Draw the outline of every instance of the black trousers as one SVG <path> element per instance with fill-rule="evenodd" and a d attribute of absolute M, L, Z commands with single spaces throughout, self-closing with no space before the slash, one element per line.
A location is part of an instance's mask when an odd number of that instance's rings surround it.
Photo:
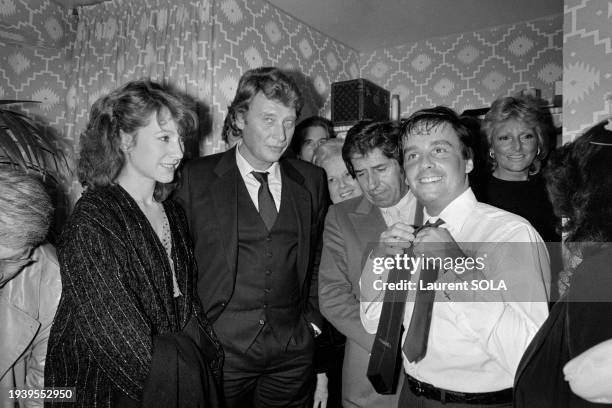
<path fill-rule="evenodd" d="M 226 408 L 245 408 L 284 407 L 301 408 L 312 407 L 312 400 L 315 383 L 314 356 L 314 339 L 310 334 L 303 337 L 303 341 L 297 343 L 292 339 L 287 347 L 280 344 L 273 334 L 270 328 L 266 325 L 262 330 L 245 354 L 229 345 L 224 345 L 225 355 L 223 379 Z"/>

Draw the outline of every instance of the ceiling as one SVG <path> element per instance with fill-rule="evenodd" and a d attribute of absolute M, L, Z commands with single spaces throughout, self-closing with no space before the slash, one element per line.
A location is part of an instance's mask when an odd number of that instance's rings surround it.
<path fill-rule="evenodd" d="M 277 7 L 312 27 L 333 38 L 342 42 L 360 52 L 369 52 L 376 49 L 414 42 L 423 39 L 480 30 L 492 27 L 526 21 L 563 12 L 563 0 L 267 0 Z"/>

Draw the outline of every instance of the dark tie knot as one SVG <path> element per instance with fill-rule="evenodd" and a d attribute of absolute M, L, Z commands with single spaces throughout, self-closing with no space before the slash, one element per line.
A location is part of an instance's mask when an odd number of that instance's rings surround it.
<path fill-rule="evenodd" d="M 445 223 L 444 222 L 441 218 L 438 218 L 435 222 L 431 222 L 431 220 L 429 220 L 423 225 L 419 227 L 417 226 L 414 232 L 415 235 L 425 228 L 436 228 Z"/>
<path fill-rule="evenodd" d="M 441 218 L 438 218 L 435 222 L 431 222 L 431 220 L 428 220 L 423 227 L 431 227 L 436 228 L 445 223 L 444 222 Z"/>
<path fill-rule="evenodd" d="M 268 172 L 260 172 L 252 171 L 252 173 L 253 175 L 260 184 L 264 185 L 268 184 Z"/>

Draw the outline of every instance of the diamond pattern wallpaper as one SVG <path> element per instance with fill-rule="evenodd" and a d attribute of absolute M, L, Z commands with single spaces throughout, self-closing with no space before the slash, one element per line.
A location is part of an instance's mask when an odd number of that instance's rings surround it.
<path fill-rule="evenodd" d="M 46 0 L 0 0 L 0 93 L 0 98 L 42 100 L 42 104 L 23 109 L 59 135 L 72 167 L 78 148 L 79 133 L 84 129 L 91 104 L 100 96 L 130 80 L 147 77 L 160 81 L 167 81 L 202 103 L 204 112 L 212 117 L 201 146 L 201 153 L 208 154 L 226 150 L 220 134 L 227 107 L 234 94 L 239 77 L 248 69 L 266 65 L 274 65 L 290 70 L 307 97 L 303 115 L 330 114 L 330 83 L 353 78 L 359 75 L 357 52 L 309 27 L 262 0 L 114 0 L 78 9 L 78 17 Z M 71 174 L 66 182 L 68 193 L 74 201 L 82 190 Z"/>
<path fill-rule="evenodd" d="M 263 0 L 217 0 L 215 4 L 213 95 L 212 99 L 213 127 L 213 134 L 220 135 L 227 107 L 233 98 L 239 77 L 247 70 L 255 67 L 272 65 L 285 69 L 290 72 L 304 93 L 306 104 L 301 117 L 319 114 L 330 117 L 330 91 L 332 82 L 356 78 L 359 73 L 359 56 L 356 51 L 330 38 L 295 19 Z M 225 144 L 217 137 L 206 141 L 206 152 L 216 152 L 225 150 Z"/>
<path fill-rule="evenodd" d="M 563 49 L 564 56 L 563 77 L 563 102 L 564 106 L 563 119 L 563 128 L 564 140 L 569 141 L 597 122 L 612 116 L 612 2 L 608 1 L 588 0 L 565 0 L 564 40 Z"/>
<path fill-rule="evenodd" d="M 35 99 L 43 103 L 21 108 L 60 137 L 60 144 L 72 159 L 91 103 L 96 97 L 128 80 L 143 76 L 167 80 L 208 105 L 212 119 L 211 128 L 201 147 L 201 153 L 208 154 L 226 149 L 220 138 L 222 121 L 240 76 L 249 68 L 264 65 L 276 65 L 293 71 L 308 100 L 303 116 L 314 114 L 330 115 L 330 84 L 335 81 L 364 77 L 400 95 L 402 116 L 422 107 L 443 103 L 459 110 L 487 106 L 495 98 L 528 87 L 541 88 L 543 97 L 551 99 L 557 82 L 563 78 L 564 132 L 566 141 L 612 113 L 612 3 L 608 1 L 584 0 L 565 0 L 564 15 L 458 35 L 426 40 L 360 55 L 354 50 L 311 28 L 262 0 L 116 0 L 78 9 L 78 17 L 47 0 L 0 0 L 0 99 Z M 71 180 L 68 184 L 74 198 L 79 194 L 77 183 Z"/>
<path fill-rule="evenodd" d="M 394 94 L 400 95 L 401 116 L 407 116 L 416 110 L 434 105 L 447 105 L 460 112 L 466 109 L 486 107 L 499 96 L 505 96 L 525 88 L 539 88 L 543 97 L 550 100 L 554 94 L 556 80 L 561 80 L 563 72 L 562 40 L 563 28 L 563 16 L 557 15 L 533 21 L 479 31 L 409 43 L 397 47 L 381 49 L 360 56 L 360 76 L 371 80 Z"/>
<path fill-rule="evenodd" d="M 21 109 L 56 131 L 61 134 L 66 121 L 66 100 L 67 80 L 71 67 L 71 50 L 76 34 L 76 23 L 65 10 L 48 1 L 0 0 L 0 86 L 0 99 L 36 100 L 43 103 L 28 105 L 15 105 L 14 109 Z"/>

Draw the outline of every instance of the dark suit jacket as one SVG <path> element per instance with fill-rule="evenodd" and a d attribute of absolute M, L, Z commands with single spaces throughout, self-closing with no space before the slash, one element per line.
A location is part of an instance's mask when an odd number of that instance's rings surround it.
<path fill-rule="evenodd" d="M 588 402 L 572 393 L 568 383 L 564 380 L 563 367 L 570 360 L 593 346 L 612 337 L 612 268 L 609 263 L 612 258 L 612 248 L 608 247 L 586 257 L 578 267 L 573 277 L 569 292 L 555 304 L 549 316 L 530 344 L 522 358 L 515 377 L 514 396 L 514 406 L 519 407 L 549 408 L 578 407 L 612 407 L 612 404 L 596 404 Z"/>
<path fill-rule="evenodd" d="M 175 197 L 186 211 L 193 240 L 198 268 L 198 292 L 208 318 L 213 322 L 218 318 L 233 295 L 237 270 L 238 240 L 237 211 L 238 182 L 242 182 L 235 158 L 235 147 L 226 152 L 199 158 L 187 163 L 182 174 L 182 183 Z M 282 186 L 289 193 L 298 223 L 299 236 L 298 241 L 297 272 L 300 285 L 300 306 L 306 320 L 322 329 L 322 318 L 319 311 L 317 293 L 321 235 L 328 202 L 328 193 L 325 175 L 322 169 L 300 160 L 282 158 L 279 163 L 281 168 Z"/>
<path fill-rule="evenodd" d="M 192 319 L 182 332 L 161 334 L 153 337 L 153 344 L 151 369 L 144 386 L 142 401 L 132 399 L 118 391 L 113 397 L 112 407 L 131 408 L 218 408 L 222 407 L 218 381 L 212 373 L 201 348 L 202 340 L 207 337 L 205 333 L 201 333 L 197 323 Z"/>

